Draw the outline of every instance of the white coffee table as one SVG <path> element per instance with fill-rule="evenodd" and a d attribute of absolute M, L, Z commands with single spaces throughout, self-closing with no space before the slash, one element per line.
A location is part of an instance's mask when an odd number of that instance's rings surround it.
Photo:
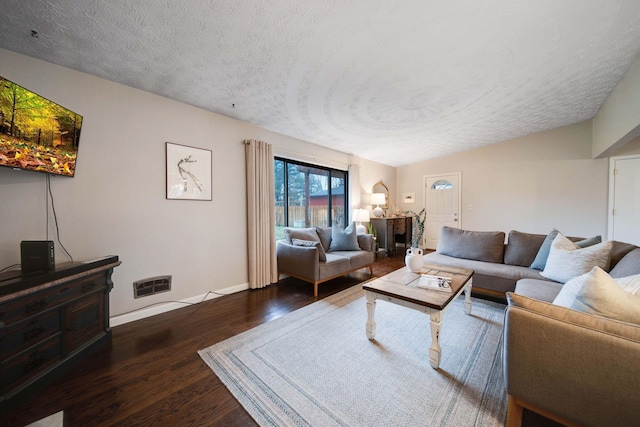
<path fill-rule="evenodd" d="M 429 352 L 430 365 L 435 369 L 439 368 L 441 353 L 439 338 L 443 312 L 455 298 L 465 291 L 464 309 L 466 314 L 471 314 L 471 294 L 473 270 L 428 264 L 421 270 L 420 274 L 414 273 L 404 267 L 363 285 L 365 292 L 368 317 L 366 328 L 367 337 L 372 341 L 375 337 L 376 326 L 374 318 L 377 299 L 386 301 L 429 314 L 431 329 L 431 344 Z M 452 292 L 444 292 L 416 287 L 422 274 L 451 277 L 451 286 Z"/>

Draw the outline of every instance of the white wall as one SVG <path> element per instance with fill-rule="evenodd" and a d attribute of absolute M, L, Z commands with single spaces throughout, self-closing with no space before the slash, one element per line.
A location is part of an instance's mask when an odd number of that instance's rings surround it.
<path fill-rule="evenodd" d="M 243 140 L 253 138 L 270 142 L 278 149 L 301 151 L 301 147 L 321 154 L 325 158 L 346 162 L 349 156 L 197 108 L 95 77 L 0 49 L 0 75 L 64 106 L 84 116 L 75 178 L 52 177 L 51 182 L 62 242 L 76 260 L 88 260 L 107 255 L 118 255 L 123 263 L 114 270 L 114 287 L 110 299 L 112 317 L 156 302 L 172 300 L 199 301 L 209 289 L 228 292 L 247 288 L 246 196 Z M 0 268 L 19 262 L 19 243 L 23 240 L 44 240 L 46 235 L 45 174 L 0 168 Z M 165 141 L 213 150 L 213 201 L 165 200 Z M 135 280 L 166 274 L 174 276 L 172 292 L 134 300 L 132 284 Z M 56 243 L 56 259 L 58 263 L 68 261 Z M 54 240 L 54 226 L 50 224 L 49 239 Z M 383 171 L 394 169 L 375 164 Z"/>
<path fill-rule="evenodd" d="M 593 119 L 593 132 L 592 157 L 597 158 L 609 156 L 614 152 L 636 137 L 640 136 L 640 58 L 633 64 L 602 106 L 597 114 Z"/>
<path fill-rule="evenodd" d="M 638 137 L 633 140 L 619 148 L 620 149 L 615 150 L 611 153 L 611 157 L 618 156 L 622 156 L 640 154 L 640 137 Z"/>
<path fill-rule="evenodd" d="M 461 228 L 473 230 L 499 230 L 507 232 L 512 229 L 534 233 L 547 233 L 554 227 L 569 235 L 588 236 L 599 234 L 606 237 L 607 211 L 607 159 L 591 159 L 591 121 L 536 134 L 436 159 L 398 168 L 397 189 L 399 193 L 415 192 L 418 204 L 405 206 L 412 209 L 424 205 L 423 176 L 455 172 L 462 172 L 462 186 Z"/>
<path fill-rule="evenodd" d="M 360 176 L 361 192 L 361 207 L 371 209 L 376 206 L 372 206 L 370 202 L 370 197 L 372 193 L 372 187 L 381 180 L 389 190 L 389 199 L 390 203 L 396 201 L 396 168 L 379 164 L 375 162 L 359 158 L 355 160 L 360 166 L 361 172 Z"/>

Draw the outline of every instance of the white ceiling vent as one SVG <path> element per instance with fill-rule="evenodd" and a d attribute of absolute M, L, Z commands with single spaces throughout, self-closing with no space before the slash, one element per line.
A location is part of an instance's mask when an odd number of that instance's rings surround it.
<path fill-rule="evenodd" d="M 138 298 L 153 295 L 158 293 L 170 291 L 171 289 L 171 280 L 172 276 L 167 275 L 165 276 L 158 276 L 140 280 L 133 283 L 134 293 L 134 298 Z"/>

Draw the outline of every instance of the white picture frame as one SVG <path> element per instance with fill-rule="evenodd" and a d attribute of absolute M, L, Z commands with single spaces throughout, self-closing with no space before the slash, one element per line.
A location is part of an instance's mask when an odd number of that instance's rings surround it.
<path fill-rule="evenodd" d="M 169 200 L 193 200 L 212 201 L 212 151 L 204 149 L 166 142 L 166 198 Z"/>
<path fill-rule="evenodd" d="M 406 204 L 414 204 L 415 202 L 415 193 L 403 193 L 403 203 Z"/>

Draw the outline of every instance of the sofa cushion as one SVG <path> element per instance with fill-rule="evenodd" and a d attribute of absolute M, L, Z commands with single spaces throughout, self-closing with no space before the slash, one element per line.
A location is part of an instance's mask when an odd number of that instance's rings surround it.
<path fill-rule="evenodd" d="M 528 278 L 522 278 L 516 283 L 515 290 L 516 294 L 522 295 L 551 303 L 557 296 L 563 287 L 561 283 L 544 280 Z"/>
<path fill-rule="evenodd" d="M 436 252 L 441 254 L 459 258 L 497 263 L 503 263 L 505 232 L 489 232 L 469 231 L 445 226 L 442 229 Z"/>
<path fill-rule="evenodd" d="M 350 270 L 350 260 L 346 257 L 331 253 L 326 253 L 327 261 L 324 263 L 319 263 L 319 280 L 323 281 L 327 279 L 339 276 Z"/>
<path fill-rule="evenodd" d="M 546 236 L 541 234 L 531 234 L 513 230 L 509 232 L 508 239 L 504 254 L 504 262 L 505 264 L 529 267 L 533 262 Z"/>
<path fill-rule="evenodd" d="M 330 253 L 349 259 L 350 265 L 351 270 L 362 268 L 371 265 L 374 261 L 374 254 L 371 252 L 360 250 L 358 251 L 336 251 Z"/>
<path fill-rule="evenodd" d="M 329 251 L 330 245 L 331 244 L 332 228 L 330 227 L 316 227 L 316 231 L 318 235 L 323 247 L 325 251 Z"/>
<path fill-rule="evenodd" d="M 617 241 L 613 241 L 613 245 L 611 253 L 611 258 L 610 269 L 612 269 L 630 252 L 637 248 L 637 246 L 627 243 Z M 637 272 L 640 273 L 640 271 Z"/>
<path fill-rule="evenodd" d="M 626 292 L 615 280 L 599 267 L 594 267 L 590 272 L 575 279 L 573 283 L 569 283 L 570 287 L 565 285 L 554 301 L 555 305 L 563 306 L 575 310 L 640 325 L 640 297 Z"/>
<path fill-rule="evenodd" d="M 349 226 L 344 229 L 335 225 L 332 228 L 331 242 L 329 252 L 338 251 L 356 251 L 360 250 L 358 243 L 355 224 L 352 222 Z"/>
<path fill-rule="evenodd" d="M 612 245 L 611 241 L 605 242 L 584 248 L 579 248 L 570 240 L 561 234 L 559 232 L 552 244 L 546 264 L 544 269 L 541 273 L 542 276 L 559 282 L 564 283 L 573 278 L 590 271 L 595 266 L 606 268 L 608 264 Z"/>
<path fill-rule="evenodd" d="M 540 270 L 544 270 L 547 261 L 551 246 L 556 236 L 558 235 L 559 231 L 554 228 L 546 237 L 540 247 L 536 255 L 534 260 L 530 266 L 530 268 Z"/>
<path fill-rule="evenodd" d="M 480 274 L 507 278 L 516 281 L 523 278 L 533 278 L 545 280 L 538 271 L 526 267 L 489 262 L 464 259 L 441 254 L 435 252 L 431 252 L 423 256 L 425 263 L 455 267 L 465 268 L 474 270 L 475 274 Z"/>
<path fill-rule="evenodd" d="M 296 238 L 292 238 L 292 243 L 295 247 L 296 246 L 317 247 L 319 254 L 319 261 L 322 262 L 326 262 L 326 254 L 320 242 L 308 240 L 301 240 Z"/>
<path fill-rule="evenodd" d="M 306 240 L 320 242 L 320 239 L 317 233 L 315 228 L 294 228 L 286 227 L 284 230 L 286 240 L 289 244 L 293 244 L 292 239 Z"/>
<path fill-rule="evenodd" d="M 640 248 L 636 248 L 626 254 L 610 271 L 610 275 L 615 278 L 623 277 L 638 274 L 640 274 Z M 616 246 L 614 242 L 614 247 Z"/>

